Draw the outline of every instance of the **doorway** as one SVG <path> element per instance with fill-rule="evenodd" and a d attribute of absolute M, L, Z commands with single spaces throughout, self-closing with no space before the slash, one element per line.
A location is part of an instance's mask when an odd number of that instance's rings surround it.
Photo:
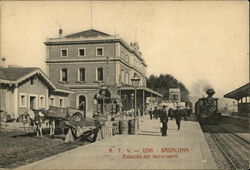
<path fill-rule="evenodd" d="M 32 109 L 36 109 L 37 108 L 36 103 L 37 103 L 36 100 L 37 100 L 36 96 L 30 96 L 29 99 L 29 108 Z"/>

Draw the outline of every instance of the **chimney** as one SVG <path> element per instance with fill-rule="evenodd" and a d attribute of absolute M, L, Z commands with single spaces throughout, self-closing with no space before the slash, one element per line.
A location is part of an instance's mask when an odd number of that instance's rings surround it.
<path fill-rule="evenodd" d="M 0 67 L 5 68 L 7 68 L 6 62 L 6 58 L 4 57 L 2 58 L 0 58 Z"/>
<path fill-rule="evenodd" d="M 63 32 L 63 31 L 60 26 L 59 33 L 59 38 L 62 38 Z"/>

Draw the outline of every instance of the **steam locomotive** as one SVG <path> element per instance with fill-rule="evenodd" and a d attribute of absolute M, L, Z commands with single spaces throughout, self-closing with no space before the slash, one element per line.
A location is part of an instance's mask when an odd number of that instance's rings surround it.
<path fill-rule="evenodd" d="M 212 97 L 215 93 L 216 92 L 212 89 L 208 89 L 206 92 L 207 96 L 208 95 L 206 98 L 202 98 L 198 99 L 198 100 L 195 104 L 195 114 L 196 114 L 198 119 L 201 124 L 219 124 L 219 120 L 221 115 L 220 114 L 218 111 L 218 98 L 214 98 Z"/>

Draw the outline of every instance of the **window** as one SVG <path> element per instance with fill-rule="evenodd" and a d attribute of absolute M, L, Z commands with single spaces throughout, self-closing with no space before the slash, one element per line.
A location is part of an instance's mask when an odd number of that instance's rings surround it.
<path fill-rule="evenodd" d="M 246 103 L 246 98 L 244 96 L 242 99 L 242 103 Z"/>
<path fill-rule="evenodd" d="M 104 48 L 102 47 L 97 47 L 96 50 L 96 56 L 103 56 L 104 54 Z"/>
<path fill-rule="evenodd" d="M 64 69 L 61 69 L 61 81 L 65 82 L 68 81 L 68 71 L 65 67 Z"/>
<path fill-rule="evenodd" d="M 30 82 L 32 86 L 34 83 L 34 79 L 32 78 Z"/>
<path fill-rule="evenodd" d="M 126 84 L 130 83 L 129 82 L 129 76 L 127 71 L 126 73 L 126 77 L 125 75 L 126 79 Z"/>
<path fill-rule="evenodd" d="M 85 56 L 86 55 L 85 50 L 85 48 L 79 48 L 78 51 L 78 56 L 81 57 Z"/>
<path fill-rule="evenodd" d="M 27 96 L 26 98 L 27 95 L 22 93 L 20 94 L 19 105 L 21 107 L 27 107 Z"/>
<path fill-rule="evenodd" d="M 39 98 L 39 108 L 45 108 L 45 96 L 43 95 L 42 94 Z"/>
<path fill-rule="evenodd" d="M 59 105 L 60 107 L 64 107 L 64 100 L 65 99 L 61 98 L 59 100 Z"/>
<path fill-rule="evenodd" d="M 56 98 L 52 97 L 50 99 L 50 104 L 51 106 L 55 106 L 55 99 Z"/>
<path fill-rule="evenodd" d="M 98 68 L 97 71 L 97 80 L 99 81 L 103 81 L 103 68 Z"/>
<path fill-rule="evenodd" d="M 126 53 L 125 58 L 125 59 L 128 63 L 128 55 Z"/>
<path fill-rule="evenodd" d="M 63 57 L 68 57 L 68 50 L 66 49 L 61 49 L 61 51 L 60 56 Z"/>
<path fill-rule="evenodd" d="M 121 81 L 123 84 L 124 80 L 124 70 L 122 68 L 121 73 Z"/>
<path fill-rule="evenodd" d="M 85 81 L 85 68 L 80 68 L 78 71 L 78 81 Z"/>

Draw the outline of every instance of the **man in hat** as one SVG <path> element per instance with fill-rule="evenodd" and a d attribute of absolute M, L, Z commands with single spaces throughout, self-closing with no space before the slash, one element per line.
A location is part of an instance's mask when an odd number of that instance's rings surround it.
<path fill-rule="evenodd" d="M 182 116 L 179 108 L 181 107 L 177 106 L 176 111 L 175 109 L 174 114 L 176 121 L 176 123 L 178 127 L 178 130 L 180 130 L 181 118 Z"/>
<path fill-rule="evenodd" d="M 160 111 L 160 120 L 162 124 L 162 129 L 161 133 L 162 131 L 162 136 L 167 136 L 167 130 L 168 126 L 167 128 L 168 119 L 167 110 L 167 106 L 165 105 L 163 105 L 162 109 Z"/>

